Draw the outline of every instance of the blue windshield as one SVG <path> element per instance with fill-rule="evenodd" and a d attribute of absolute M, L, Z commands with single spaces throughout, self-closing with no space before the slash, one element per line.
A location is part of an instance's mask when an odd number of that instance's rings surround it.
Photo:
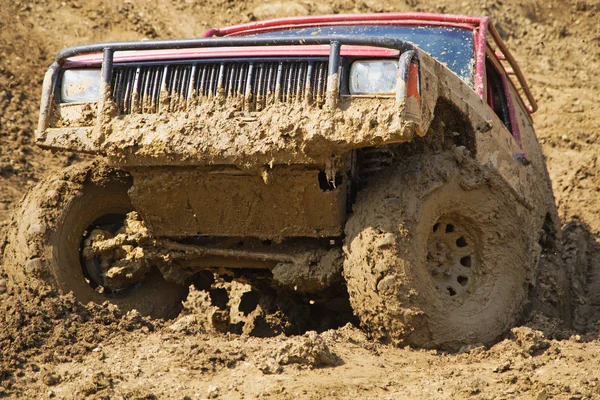
<path fill-rule="evenodd" d="M 444 64 L 466 82 L 472 84 L 473 76 L 474 54 L 473 35 L 472 31 L 458 28 L 425 26 L 393 25 L 358 25 L 356 26 L 330 26 L 288 29 L 257 34 L 263 36 L 277 37 L 286 36 L 344 35 L 353 35 L 398 38 L 412 43 L 431 55 L 440 62 Z"/>

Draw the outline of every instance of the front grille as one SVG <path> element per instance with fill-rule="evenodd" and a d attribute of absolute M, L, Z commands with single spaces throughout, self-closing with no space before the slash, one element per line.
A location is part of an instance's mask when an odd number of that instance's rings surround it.
<path fill-rule="evenodd" d="M 292 102 L 306 100 L 319 103 L 324 101 L 328 64 L 326 59 L 285 59 L 287 60 L 233 61 L 198 61 L 174 64 L 116 65 L 113 70 L 113 77 L 111 86 L 113 99 L 123 114 L 140 113 L 153 113 L 183 109 L 193 99 L 203 100 L 218 96 L 244 98 L 242 107 L 244 111 L 259 111 L 269 104 L 275 102 Z"/>

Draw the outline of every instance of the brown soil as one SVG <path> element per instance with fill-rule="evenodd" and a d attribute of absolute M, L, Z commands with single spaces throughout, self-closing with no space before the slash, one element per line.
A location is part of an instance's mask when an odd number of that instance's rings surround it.
<path fill-rule="evenodd" d="M 40 286 L 32 296 L 19 300 L 5 293 L 0 308 L 0 395 L 9 398 L 115 398 L 138 399 L 163 398 L 385 398 L 600 398 L 598 356 L 600 349 L 598 323 L 600 316 L 600 207 L 597 201 L 600 173 L 597 159 L 600 118 L 598 99 L 600 63 L 600 3 L 596 0 L 528 2 L 504 1 L 367 1 L 334 0 L 326 4 L 309 0 L 296 2 L 170 1 L 34 1 L 4 1 L 0 10 L 0 229 L 5 226 L 27 188 L 49 173 L 81 160 L 82 156 L 42 151 L 32 144 L 43 75 L 54 54 L 65 46 L 106 40 L 200 36 L 209 27 L 278 16 L 341 12 L 419 11 L 491 15 L 522 66 L 541 108 L 533 117 L 547 160 L 564 228 L 562 238 L 564 254 L 548 254 L 543 262 L 560 263 L 577 277 L 570 286 L 577 305 L 571 321 L 552 320 L 536 311 L 492 347 L 467 347 L 453 354 L 379 345 L 352 324 L 324 331 L 339 322 L 314 324 L 320 313 L 311 310 L 311 298 L 299 299 L 306 306 L 279 316 L 265 312 L 275 300 L 259 300 L 252 311 L 240 301 L 244 289 L 225 282 L 215 282 L 211 293 L 228 293 L 228 301 L 211 309 L 210 317 L 193 311 L 206 308 L 206 291 L 192 290 L 181 316 L 176 321 L 150 322 L 134 312 L 124 314 L 108 305 L 82 306 L 69 297 L 58 297 Z M 252 313 L 264 315 L 262 324 L 244 330 L 259 336 L 239 335 L 232 325 Z M 312 313 L 312 322 L 300 329 L 289 322 Z M 549 301 L 558 300 L 562 293 L 548 293 Z M 4 292 L 5 283 L 0 281 L 0 292 Z"/>

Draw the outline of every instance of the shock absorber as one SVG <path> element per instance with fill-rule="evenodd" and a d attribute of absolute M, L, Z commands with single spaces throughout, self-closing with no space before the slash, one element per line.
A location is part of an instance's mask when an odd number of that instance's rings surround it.
<path fill-rule="evenodd" d="M 379 146 L 377 147 L 371 147 L 363 148 L 358 151 L 358 162 L 359 166 L 358 171 L 360 186 L 364 186 L 367 182 L 369 177 L 373 176 L 378 171 L 392 164 L 394 156 L 393 152 L 389 146 Z"/>

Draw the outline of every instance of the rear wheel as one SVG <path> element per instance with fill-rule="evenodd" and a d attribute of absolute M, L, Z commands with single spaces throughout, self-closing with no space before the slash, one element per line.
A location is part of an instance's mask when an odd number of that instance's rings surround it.
<path fill-rule="evenodd" d="M 133 210 L 126 192 L 131 184 L 129 176 L 99 163 L 70 167 L 62 175 L 44 180 L 28 193 L 21 208 L 13 220 L 13 225 L 5 251 L 4 267 L 10 282 L 16 291 L 35 287 L 44 281 L 55 287 L 62 293 L 72 292 L 81 303 L 93 302 L 100 303 L 109 301 L 124 311 L 135 309 L 142 314 L 158 318 L 166 318 L 175 316 L 182 300 L 187 293 L 187 288 L 166 281 L 158 271 L 154 270 L 136 282 L 130 282 L 119 288 L 105 284 L 101 264 L 111 261 L 83 255 L 83 249 L 93 238 L 89 236 L 96 231 L 115 233 L 123 224 L 126 214 Z"/>
<path fill-rule="evenodd" d="M 354 213 L 346 225 L 346 257 L 344 272 L 353 309 L 365 328 L 380 338 L 403 345 L 431 348 L 457 349 L 466 344 L 491 343 L 516 321 L 526 300 L 529 282 L 536 259 L 531 242 L 536 235 L 528 235 L 529 213 L 516 202 L 510 190 L 490 171 L 485 171 L 471 160 L 464 160 L 460 166 L 451 154 L 412 157 L 402 166 L 385 171 L 359 195 Z"/>

